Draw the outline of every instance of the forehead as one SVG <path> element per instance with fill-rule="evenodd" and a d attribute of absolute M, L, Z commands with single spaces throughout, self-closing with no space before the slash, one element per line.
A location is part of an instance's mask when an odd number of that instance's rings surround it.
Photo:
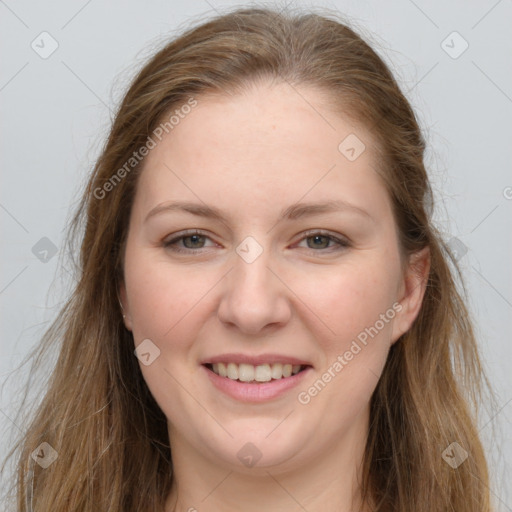
<path fill-rule="evenodd" d="M 274 215 L 293 202 L 343 199 L 368 208 L 378 216 L 390 205 L 386 191 L 376 171 L 377 162 L 374 139 L 363 126 L 329 108 L 328 98 L 319 90 L 303 87 L 299 88 L 284 84 L 254 86 L 237 95 L 205 95 L 196 97 L 197 105 L 179 118 L 179 122 L 173 125 L 147 156 L 138 186 L 136 205 L 139 210 L 146 212 L 158 204 L 167 201 L 188 199 L 233 209 L 238 217 Z"/>

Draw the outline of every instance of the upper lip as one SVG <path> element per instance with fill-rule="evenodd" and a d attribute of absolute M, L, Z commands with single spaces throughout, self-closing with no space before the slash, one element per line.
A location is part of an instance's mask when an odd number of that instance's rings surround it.
<path fill-rule="evenodd" d="M 239 353 L 231 353 L 227 354 L 223 354 L 206 358 L 200 364 L 230 363 L 241 364 L 250 364 L 256 366 L 264 364 L 275 364 L 279 363 L 283 364 L 302 365 L 306 365 L 311 366 L 311 363 L 305 360 L 294 357 L 281 354 L 270 354 L 250 355 Z"/>

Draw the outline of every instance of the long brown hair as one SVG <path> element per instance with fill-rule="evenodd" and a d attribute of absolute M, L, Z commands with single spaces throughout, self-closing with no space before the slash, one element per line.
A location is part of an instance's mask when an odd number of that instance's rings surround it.
<path fill-rule="evenodd" d="M 362 122 L 376 138 L 381 154 L 379 168 L 392 200 L 403 256 L 430 246 L 431 266 L 421 311 L 411 329 L 394 344 L 371 401 L 370 424 L 364 462 L 363 492 L 376 511 L 422 512 L 443 511 L 488 512 L 490 508 L 487 465 L 476 427 L 476 414 L 484 378 L 470 318 L 457 283 L 460 277 L 457 263 L 430 218 L 432 192 L 423 162 L 425 142 L 413 111 L 385 63 L 367 43 L 345 23 L 326 14 L 282 12 L 261 8 L 235 10 L 192 28 L 157 52 L 135 77 L 118 110 L 108 138 L 88 182 L 67 234 L 71 251 L 80 243 L 76 285 L 61 313 L 44 336 L 34 360 L 58 345 L 59 354 L 44 396 L 20 442 L 10 454 L 18 453 L 15 486 L 18 512 L 39 511 L 66 512 L 72 510 L 121 512 L 162 511 L 173 477 L 166 418 L 150 394 L 135 357 L 132 334 L 124 328 L 117 294 L 123 275 L 123 256 L 132 202 L 144 160 L 130 161 L 174 110 L 200 99 L 202 93 L 235 93 L 259 79 L 283 80 L 294 86 L 307 85 L 328 92 L 335 109 Z M 45 441 L 58 453 L 58 460 L 45 469 L 35 463 L 31 453 Z M 462 448 L 470 456 L 455 469 L 442 457 L 448 447 L 449 457 Z"/>

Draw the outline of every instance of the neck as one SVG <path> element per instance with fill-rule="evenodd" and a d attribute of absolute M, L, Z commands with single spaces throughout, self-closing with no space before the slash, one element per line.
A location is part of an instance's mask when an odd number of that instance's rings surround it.
<path fill-rule="evenodd" d="M 243 510 L 249 512 L 264 510 L 270 512 L 293 510 L 306 510 L 310 512 L 365 512 L 370 509 L 361 503 L 359 483 L 361 479 L 361 462 L 363 458 L 368 428 L 368 410 L 365 410 L 359 420 L 353 423 L 351 430 L 341 434 L 336 446 L 328 445 L 325 450 L 294 464 L 290 461 L 283 465 L 267 467 L 256 467 L 246 470 L 217 461 L 199 452 L 173 429 L 169 429 L 174 472 L 172 488 L 167 500 L 165 512 L 230 512 Z"/>

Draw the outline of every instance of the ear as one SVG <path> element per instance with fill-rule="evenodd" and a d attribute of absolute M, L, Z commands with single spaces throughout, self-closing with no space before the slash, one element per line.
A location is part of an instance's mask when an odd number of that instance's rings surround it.
<path fill-rule="evenodd" d="M 126 328 L 130 331 L 132 331 L 132 322 L 127 298 L 126 287 L 124 281 L 122 281 L 119 288 L 119 298 L 121 310 L 123 315 L 124 315 L 123 320 Z"/>
<path fill-rule="evenodd" d="M 401 308 L 397 314 L 393 323 L 392 344 L 403 334 L 409 330 L 420 311 L 424 296 L 429 275 L 430 267 L 430 250 L 428 246 L 410 256 L 404 276 L 399 288 L 399 301 Z"/>

